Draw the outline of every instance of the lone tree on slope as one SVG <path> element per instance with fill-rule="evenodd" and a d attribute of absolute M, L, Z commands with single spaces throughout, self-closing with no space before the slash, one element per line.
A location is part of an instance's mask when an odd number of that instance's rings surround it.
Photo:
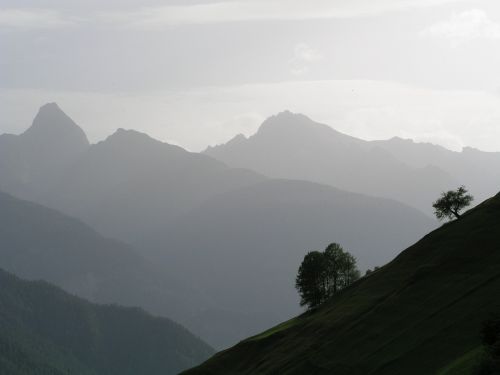
<path fill-rule="evenodd" d="M 450 219 L 457 218 L 457 219 L 461 217 L 460 211 L 466 207 L 470 205 L 474 198 L 468 192 L 464 186 L 460 186 L 456 191 L 451 190 L 446 192 L 443 192 L 440 198 L 433 203 L 433 207 L 435 210 L 435 214 L 438 219 L 441 220 L 446 218 Z"/>
<path fill-rule="evenodd" d="M 303 306 L 307 305 L 310 309 L 318 307 L 334 294 L 348 286 L 358 279 L 360 275 L 359 271 L 356 266 L 356 259 L 338 244 L 332 243 L 326 248 L 324 252 L 312 251 L 307 254 L 301 264 L 296 279 L 296 286 L 301 298 L 300 304 Z"/>

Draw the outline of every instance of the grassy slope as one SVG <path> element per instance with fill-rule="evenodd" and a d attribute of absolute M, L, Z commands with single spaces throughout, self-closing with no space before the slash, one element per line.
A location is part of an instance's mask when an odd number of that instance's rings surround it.
<path fill-rule="evenodd" d="M 153 317 L 140 309 L 115 306 L 96 305 L 68 294 L 44 282 L 27 282 L 0 270 L 0 374 L 17 375 L 60 375 L 64 374 L 85 375 L 98 375 L 175 374 L 207 358 L 213 350 L 180 326 L 167 319 Z"/>
<path fill-rule="evenodd" d="M 376 273 L 360 281 L 334 298 L 325 306 L 316 312 L 303 315 L 288 323 L 242 342 L 229 350 L 217 354 L 201 366 L 186 372 L 186 375 L 245 374 L 350 374 L 418 375 L 435 373 L 478 346 L 480 341 L 479 334 L 481 322 L 492 312 L 500 310 L 500 200 L 499 194 L 466 214 L 459 220 L 445 225 L 425 237 Z"/>
<path fill-rule="evenodd" d="M 482 361 L 485 354 L 482 347 L 477 347 L 479 348 L 474 349 L 457 359 L 440 371 L 439 371 L 437 375 L 470 375 L 476 373 Z"/>

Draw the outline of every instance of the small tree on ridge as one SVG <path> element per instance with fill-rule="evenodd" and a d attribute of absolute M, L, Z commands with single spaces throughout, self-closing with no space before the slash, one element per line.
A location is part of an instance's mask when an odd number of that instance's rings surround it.
<path fill-rule="evenodd" d="M 447 218 L 451 220 L 451 219 L 455 218 L 457 219 L 461 217 L 460 212 L 466 207 L 470 205 L 474 198 L 468 192 L 464 186 L 460 186 L 456 191 L 452 190 L 442 193 L 440 198 L 433 203 L 433 208 L 435 209 L 435 213 L 436 217 L 440 220 Z"/>

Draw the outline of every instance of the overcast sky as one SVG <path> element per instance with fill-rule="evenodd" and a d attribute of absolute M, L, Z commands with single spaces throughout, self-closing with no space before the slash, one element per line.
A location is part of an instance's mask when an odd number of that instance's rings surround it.
<path fill-rule="evenodd" d="M 0 132 L 19 133 L 29 126 L 40 104 L 55 101 L 87 132 L 93 142 L 103 139 L 119 127 L 137 129 L 162 140 L 178 144 L 194 151 L 225 141 L 239 133 L 252 134 L 267 116 L 286 109 L 302 113 L 346 133 L 366 139 L 380 139 L 398 136 L 436 143 L 458 150 L 465 146 L 500 152 L 500 0 L 250 0 L 228 1 L 188 0 L 168 1 L 142 0 L 0 0 Z"/>

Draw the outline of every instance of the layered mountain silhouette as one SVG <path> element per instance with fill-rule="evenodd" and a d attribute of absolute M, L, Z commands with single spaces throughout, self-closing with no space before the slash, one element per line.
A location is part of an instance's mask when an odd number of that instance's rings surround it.
<path fill-rule="evenodd" d="M 201 366 L 185 373 L 186 375 L 265 374 L 301 375 L 306 374 L 394 375 L 405 374 L 471 374 L 464 367 L 481 359 L 480 333 L 483 322 L 500 311 L 500 223 L 500 193 L 466 213 L 459 220 L 443 225 L 403 252 L 387 265 L 334 296 L 317 310 L 302 315 L 246 340 L 228 350 L 217 354 Z"/>
<path fill-rule="evenodd" d="M 211 196 L 262 180 L 264 177 L 247 170 L 230 169 L 222 163 L 208 157 L 194 153 L 190 153 L 179 147 L 160 142 L 136 131 L 119 129 L 105 140 L 94 145 L 65 171 L 59 182 L 53 185 L 50 192 L 41 201 L 50 206 L 82 219 L 104 234 L 142 246 L 145 235 L 163 228 L 177 216 L 202 203 Z"/>
<path fill-rule="evenodd" d="M 485 152 L 469 147 L 465 147 L 462 152 L 456 152 L 448 150 L 440 146 L 427 143 L 416 143 L 411 140 L 396 137 L 386 141 L 379 141 L 371 142 L 378 147 L 382 148 L 389 153 L 406 164 L 417 168 L 421 168 L 430 165 L 435 166 L 445 171 L 451 175 L 462 184 L 465 184 L 475 196 L 477 202 L 480 202 L 495 194 L 500 184 L 500 152 Z"/>
<path fill-rule="evenodd" d="M 154 317 L 140 309 L 112 306 L 96 305 L 66 293 L 59 289 L 44 282 L 32 282 L 24 281 L 0 269 L 0 373 L 8 375 L 45 374 L 49 375 L 77 374 L 81 375 L 138 374 L 150 375 L 165 374 L 177 374 L 182 370 L 201 362 L 214 352 L 211 348 L 182 327 L 167 319 Z"/>
<path fill-rule="evenodd" d="M 469 187 L 478 200 L 491 196 L 500 184 L 500 173 L 497 167 L 500 162 L 500 153 L 487 153 L 476 150 L 466 149 L 462 152 L 454 152 L 429 144 L 420 144 L 397 138 L 386 141 L 367 142 L 341 133 L 326 125 L 317 123 L 305 116 L 286 111 L 271 117 L 265 121 L 255 135 L 248 138 L 240 135 L 223 145 L 208 148 L 204 153 L 235 167 L 242 167 L 251 169 L 271 177 L 301 179 L 326 184 L 350 191 L 400 200 L 429 214 L 432 212 L 430 204 L 436 197 L 436 193 L 463 184 Z M 481 172 L 486 166 L 491 167 L 491 173 L 485 174 Z"/>
<path fill-rule="evenodd" d="M 121 129 L 107 139 L 94 145 L 86 146 L 66 158 L 63 165 L 42 158 L 32 161 L 30 153 L 19 146 L 7 149 L 3 170 L 13 172 L 2 174 L 2 183 L 10 193 L 35 201 L 81 220 L 106 237 L 115 238 L 132 246 L 172 280 L 176 287 L 160 287 L 172 294 L 172 301 L 182 301 L 185 295 L 192 304 L 171 303 L 179 308 L 162 309 L 137 298 L 129 299 L 155 313 L 168 314 L 217 347 L 223 347 L 298 312 L 297 299 L 293 290 L 295 272 L 305 251 L 321 248 L 333 241 L 341 242 L 346 248 L 357 256 L 362 269 L 382 264 L 394 256 L 396 250 L 408 245 L 434 226 L 434 221 L 415 209 L 395 201 L 351 193 L 328 186 L 306 181 L 274 180 L 247 169 L 232 168 L 210 156 L 188 152 L 179 147 L 157 141 L 142 133 Z M 36 163 L 46 163 L 39 169 L 50 171 L 55 178 L 45 179 L 43 185 L 32 177 L 22 180 L 22 194 L 18 194 L 18 164 L 8 162 L 16 152 L 31 171 Z M 123 288 L 119 303 L 126 303 L 136 289 Z M 389 153 L 384 151 L 378 160 L 387 159 L 390 164 L 399 165 Z M 66 123 L 65 115 L 60 114 L 53 119 L 73 128 L 75 123 Z M 145 295 L 163 304 L 164 298 L 157 292 Z M 108 292 L 99 302 L 116 302 Z M 49 276 L 38 275 L 65 287 L 61 280 L 49 279 L 50 272 L 45 273 Z M 21 145 L 24 134 L 13 138 Z M 159 274 L 145 269 L 139 273 Z M 318 125 L 319 132 L 330 130 Z M 46 144 L 44 136 L 40 136 L 41 145 Z M 354 145 L 361 142 L 349 138 Z"/>
<path fill-rule="evenodd" d="M 18 199 L 0 192 L 0 268 L 30 280 L 45 280 L 61 287 L 67 291 L 94 302 L 105 303 L 114 303 L 130 306 L 140 306 L 154 313 L 173 318 L 177 320 L 185 316 L 186 312 L 192 312 L 212 305 L 201 294 L 167 274 L 164 268 L 155 265 L 142 256 L 130 246 L 115 240 L 105 238 L 82 222 L 40 205 Z"/>

